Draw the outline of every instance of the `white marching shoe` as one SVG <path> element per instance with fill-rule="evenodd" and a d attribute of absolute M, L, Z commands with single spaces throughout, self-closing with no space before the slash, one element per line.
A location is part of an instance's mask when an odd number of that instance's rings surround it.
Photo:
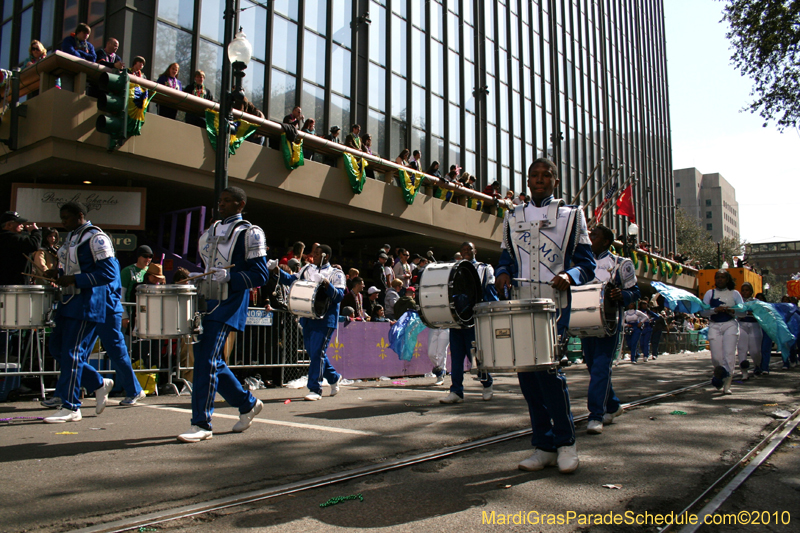
<path fill-rule="evenodd" d="M 177 439 L 182 442 L 191 443 L 199 442 L 199 441 L 212 439 L 213 435 L 211 430 L 207 430 L 200 427 L 192 425 L 189 431 L 185 433 L 178 435 Z"/>
<path fill-rule="evenodd" d="M 237 433 L 242 432 L 248 429 L 251 425 L 253 420 L 261 411 L 263 407 L 263 403 L 257 399 L 256 403 L 252 409 L 246 413 L 240 414 L 238 422 L 233 426 L 232 431 Z"/>
<path fill-rule="evenodd" d="M 603 430 L 604 425 L 602 421 L 590 420 L 587 426 L 587 434 L 601 434 Z"/>
<path fill-rule="evenodd" d="M 440 399 L 438 403 L 447 404 L 463 403 L 463 398 L 454 392 L 450 392 L 447 397 Z"/>
<path fill-rule="evenodd" d="M 493 397 L 493 386 L 491 385 L 487 387 L 484 387 L 482 393 L 482 397 L 484 401 L 490 401 Z"/>
<path fill-rule="evenodd" d="M 557 462 L 560 473 L 571 473 L 578 469 L 579 463 L 576 446 L 574 443 L 573 445 L 560 447 L 557 451 Z"/>
<path fill-rule="evenodd" d="M 518 464 L 518 469 L 525 471 L 538 471 L 544 469 L 545 466 L 556 466 L 558 454 L 555 452 L 547 452 L 537 448 L 534 452 L 528 459 L 524 460 Z"/>
<path fill-rule="evenodd" d="M 102 414 L 106 406 L 108 397 L 110 393 L 114 386 L 114 381 L 110 379 L 105 378 L 103 381 L 103 385 L 95 391 L 96 403 L 96 414 L 98 415 Z"/>
<path fill-rule="evenodd" d="M 73 411 L 63 407 L 58 409 L 54 415 L 46 418 L 44 420 L 45 423 L 57 423 L 76 422 L 80 421 L 82 417 L 80 409 Z"/>
<path fill-rule="evenodd" d="M 603 426 L 612 424 L 615 418 L 623 414 L 624 411 L 621 405 L 616 412 L 610 413 L 607 412 L 603 417 Z"/>

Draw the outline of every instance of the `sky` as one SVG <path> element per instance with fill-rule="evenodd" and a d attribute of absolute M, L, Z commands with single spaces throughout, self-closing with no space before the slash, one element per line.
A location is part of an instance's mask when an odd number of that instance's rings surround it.
<path fill-rule="evenodd" d="M 761 116 L 742 110 L 752 99 L 750 95 L 752 83 L 734 68 L 730 60 L 732 53 L 726 34 L 727 24 L 721 21 L 724 2 L 713 0 L 664 0 L 665 12 L 673 169 L 694 167 L 703 173 L 720 173 L 735 189 L 739 208 L 741 240 L 751 243 L 800 239 L 800 185 L 796 179 L 800 172 L 800 131 L 790 129 L 781 134 L 772 123 L 765 128 Z"/>

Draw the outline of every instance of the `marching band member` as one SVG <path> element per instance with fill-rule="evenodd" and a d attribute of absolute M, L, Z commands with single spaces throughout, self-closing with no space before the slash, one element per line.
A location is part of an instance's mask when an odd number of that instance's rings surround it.
<path fill-rule="evenodd" d="M 712 383 L 718 390 L 722 388 L 724 394 L 732 394 L 730 388 L 733 373 L 736 363 L 736 353 L 739 336 L 739 323 L 734 319 L 735 312 L 732 307 L 743 302 L 741 295 L 735 289 L 735 282 L 727 270 L 721 269 L 715 273 L 715 288 L 708 290 L 705 294 L 703 300 L 712 309 L 701 311 L 701 315 L 710 317 L 708 337 L 714 371 Z"/>
<path fill-rule="evenodd" d="M 647 362 L 650 357 L 650 348 L 654 324 L 654 316 L 649 310 L 649 306 L 647 298 L 638 302 L 639 310 L 645 317 L 640 324 L 641 328 L 641 334 L 639 338 L 639 345 L 642 355 L 642 361 Z"/>
<path fill-rule="evenodd" d="M 464 363 L 470 352 L 476 337 L 474 325 L 469 327 L 451 328 L 449 336 L 451 360 L 451 382 L 450 393 L 446 398 L 440 399 L 440 403 L 451 404 L 463 402 L 464 391 L 463 386 Z M 494 270 L 492 266 L 485 263 L 477 262 L 475 257 L 476 251 L 474 244 L 470 242 L 464 242 L 460 248 L 460 252 L 463 260 L 472 262 L 476 267 L 481 283 L 484 301 L 499 301 L 495 285 Z M 493 396 L 493 380 L 489 372 L 481 372 L 479 375 L 483 388 L 482 396 L 485 401 L 491 400 Z"/>
<path fill-rule="evenodd" d="M 105 407 L 107 398 L 114 384 L 113 380 L 103 378 L 87 361 L 96 337 L 96 330 L 108 320 L 111 300 L 109 291 L 120 291 L 119 269 L 110 237 L 85 219 L 88 209 L 80 203 L 72 201 L 61 206 L 60 215 L 63 225 L 69 232 L 63 245 L 59 250 L 59 269 L 47 272 L 49 277 L 56 277 L 55 282 L 63 289 L 62 298 L 57 311 L 56 324 L 50 339 L 50 351 L 59 362 L 61 367 L 60 386 L 57 391 L 62 396 L 60 407 L 53 416 L 44 419 L 45 423 L 76 422 L 82 420 L 80 394 L 81 387 L 96 394 L 96 414 L 101 414 Z"/>
<path fill-rule="evenodd" d="M 307 264 L 296 274 L 291 275 L 277 268 L 280 284 L 290 285 L 299 280 L 319 280 L 322 285 L 320 289 L 325 291 L 330 299 L 330 304 L 326 313 L 322 318 L 316 320 L 304 317 L 299 318 L 303 333 L 304 345 L 310 360 L 308 382 L 309 394 L 304 397 L 308 402 L 322 399 L 322 378 L 326 378 L 331 387 L 330 397 L 338 394 L 342 375 L 338 374 L 325 354 L 332 334 L 337 328 L 340 303 L 343 299 L 346 285 L 345 276 L 341 270 L 333 268 L 329 262 L 332 252 L 330 246 L 322 244 L 315 247 L 313 253 L 313 263 Z M 270 264 L 273 269 L 278 265 Z"/>
<path fill-rule="evenodd" d="M 643 323 L 648 320 L 647 315 L 636 308 L 636 301 L 629 303 L 623 317 L 626 340 L 630 351 L 631 363 L 635 364 L 637 363 L 639 344 L 643 329 Z"/>
<path fill-rule="evenodd" d="M 547 159 L 538 159 L 531 164 L 528 174 L 531 202 L 519 205 L 505 216 L 502 249 L 496 283 L 498 293 L 504 295 L 510 291 L 514 280 L 514 296 L 521 299 L 542 298 L 553 299 L 562 310 L 557 325 L 558 335 L 564 335 L 568 326 L 570 308 L 569 289 L 571 285 L 581 285 L 594 278 L 595 263 L 582 210 L 575 206 L 564 206 L 562 200 L 553 199 L 553 193 L 559 182 L 556 165 Z M 560 369 L 555 372 L 520 372 L 518 376 L 522 392 L 528 404 L 532 427 L 533 455 L 519 464 L 520 470 L 533 471 L 557 464 L 560 472 L 571 473 L 577 469 L 579 463 L 575 443 L 575 433 L 566 380 Z"/>
<path fill-rule="evenodd" d="M 761 374 L 761 369 L 762 355 L 761 348 L 763 337 L 763 331 L 751 312 L 737 313 L 737 317 L 740 333 L 738 343 L 738 361 L 742 374 L 742 380 L 747 380 L 749 376 L 748 369 L 750 365 L 747 359 L 748 351 L 752 358 L 754 369 L 753 373 L 756 377 Z M 754 290 L 752 286 L 748 281 L 742 284 L 740 293 L 744 302 L 753 300 Z"/>
<path fill-rule="evenodd" d="M 223 360 L 223 350 L 231 330 L 244 331 L 246 320 L 250 289 L 264 285 L 268 278 L 265 235 L 262 229 L 244 220 L 241 214 L 247 202 L 246 192 L 237 187 L 227 187 L 221 192 L 218 202 L 218 211 L 222 220 L 214 223 L 200 238 L 198 249 L 211 279 L 203 278 L 198 285 L 198 292 L 205 297 L 209 314 L 203 318 L 203 332 L 194 348 L 194 357 L 191 429 L 177 437 L 179 441 L 192 443 L 212 438 L 212 418 L 215 394 L 219 393 L 230 405 L 239 409 L 240 418 L 231 431 L 242 432 L 249 428 L 254 418 L 264 408 L 261 402 L 242 386 Z"/>
<path fill-rule="evenodd" d="M 640 297 L 634 266 L 629 259 L 612 254 L 609 249 L 614 240 L 614 234 L 609 228 L 598 224 L 589 234 L 596 263 L 594 283 L 609 282 L 606 295 L 609 299 L 620 304 L 618 314 L 618 326 L 614 334 L 601 337 L 586 337 L 581 339 L 584 361 L 591 376 L 588 391 L 589 420 L 587 430 L 588 434 L 601 434 L 604 426 L 612 423 L 614 418 L 622 413 L 620 402 L 614 393 L 611 381 L 612 365 L 619 340 L 622 326 L 622 311 L 626 306 Z"/>

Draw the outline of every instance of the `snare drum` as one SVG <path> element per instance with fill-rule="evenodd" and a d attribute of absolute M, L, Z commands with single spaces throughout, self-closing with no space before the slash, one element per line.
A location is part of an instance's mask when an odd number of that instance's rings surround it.
<path fill-rule="evenodd" d="M 481 281 L 476 268 L 472 262 L 463 260 L 458 262 L 429 264 L 423 271 L 419 280 L 419 295 L 420 317 L 425 325 L 432 328 L 459 328 L 472 326 L 474 322 L 474 306 L 482 300 L 482 292 Z"/>
<path fill-rule="evenodd" d="M 145 339 L 168 339 L 191 335 L 195 332 L 195 314 L 198 307 L 197 287 L 186 284 L 154 285 L 142 284 L 138 286 L 136 293 L 136 336 Z"/>
<path fill-rule="evenodd" d="M 571 307 L 569 325 L 569 334 L 578 337 L 600 337 L 613 335 L 617 331 L 618 313 L 618 307 L 616 302 L 606 298 L 606 293 L 612 286 L 604 283 L 586 285 L 571 287 Z"/>
<path fill-rule="evenodd" d="M 556 320 L 557 310 L 555 303 L 549 299 L 533 299 L 484 302 L 475 306 L 475 329 L 476 337 L 474 354 L 476 362 L 473 366 L 472 372 L 485 371 L 500 373 L 539 371 L 559 367 Z"/>
<path fill-rule="evenodd" d="M 7 286 L 0 286 L 0 329 L 34 329 L 53 326 L 54 305 L 58 300 L 58 290 L 51 287 L 32 285 L 11 285 Z"/>
<path fill-rule="evenodd" d="M 331 300 L 326 291 L 321 288 L 321 283 L 316 281 L 306 280 L 299 280 L 291 284 L 288 301 L 288 308 L 291 313 L 297 316 L 312 319 L 320 319 L 324 317 L 330 306 Z"/>

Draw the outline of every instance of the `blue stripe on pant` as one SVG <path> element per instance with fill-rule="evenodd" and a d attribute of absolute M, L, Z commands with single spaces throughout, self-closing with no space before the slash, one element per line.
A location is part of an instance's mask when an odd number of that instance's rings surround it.
<path fill-rule="evenodd" d="M 588 398 L 589 420 L 602 421 L 603 415 L 609 412 L 615 412 L 619 409 L 620 403 L 613 390 L 611 381 L 613 360 L 616 347 L 618 342 L 619 333 L 608 337 L 590 337 L 581 339 L 584 359 L 591 377 L 588 392 Z"/>
<path fill-rule="evenodd" d="M 227 403 L 239 409 L 240 414 L 249 412 L 256 405 L 256 399 L 249 391 L 245 390 L 226 364 L 223 358 L 223 349 L 231 328 L 223 323 L 205 320 L 203 324 L 204 331 L 200 338 L 199 343 L 194 346 L 194 378 L 192 394 L 192 425 L 211 430 L 211 422 L 214 406 L 215 395 L 217 391 Z"/>
<path fill-rule="evenodd" d="M 329 384 L 335 383 L 342 377 L 337 372 L 327 357 L 326 352 L 330 339 L 335 329 L 327 326 L 324 322 L 320 325 L 316 325 L 314 321 L 309 321 L 303 329 L 303 336 L 305 348 L 310 360 L 308 379 L 308 387 L 310 391 L 319 394 L 323 393 L 321 383 L 323 377 L 327 380 Z"/>
<path fill-rule="evenodd" d="M 450 390 L 463 398 L 464 394 L 463 382 L 464 368 L 465 361 L 472 348 L 472 344 L 475 339 L 475 332 L 474 328 L 460 329 L 450 328 L 451 377 L 452 382 Z M 488 372 L 481 372 L 479 376 L 484 387 L 492 386 L 493 380 L 491 376 Z"/>
<path fill-rule="evenodd" d="M 135 397 L 142 389 L 133 371 L 121 327 L 121 313 L 108 315 L 105 323 L 97 324 L 95 338 L 99 337 L 116 373 L 115 377 L 123 386 L 128 397 Z M 54 397 L 65 398 L 66 378 L 62 372 L 56 387 Z M 81 386 L 90 392 L 95 389 L 87 388 L 82 382 Z M 94 346 L 94 339 L 89 346 Z"/>
<path fill-rule="evenodd" d="M 80 409 L 80 387 L 84 388 L 90 392 L 95 391 L 103 385 L 103 379 L 97 371 L 87 362 L 95 337 L 96 323 L 63 316 L 59 316 L 50 338 L 50 352 L 59 362 L 61 369 L 59 380 L 60 390 L 57 386 L 57 393 L 61 397 L 63 407 L 72 410 Z"/>
<path fill-rule="evenodd" d="M 570 446 L 575 443 L 575 433 L 573 419 L 570 407 L 569 396 L 566 378 L 560 369 L 555 372 L 542 371 L 536 372 L 522 372 L 518 374 L 521 390 L 528 404 L 532 428 L 532 437 L 531 442 L 534 447 L 551 452 L 562 446 Z M 564 326 L 559 326 L 559 335 L 564 333 Z"/>
<path fill-rule="evenodd" d="M 650 347 L 653 330 L 653 327 L 646 327 L 642 330 L 639 341 L 639 346 L 641 350 L 643 358 L 646 360 L 650 354 Z"/>
<path fill-rule="evenodd" d="M 766 332 L 763 332 L 761 351 L 762 354 L 761 367 L 762 372 L 769 372 L 769 366 L 771 357 L 772 347 L 773 341 Z"/>

